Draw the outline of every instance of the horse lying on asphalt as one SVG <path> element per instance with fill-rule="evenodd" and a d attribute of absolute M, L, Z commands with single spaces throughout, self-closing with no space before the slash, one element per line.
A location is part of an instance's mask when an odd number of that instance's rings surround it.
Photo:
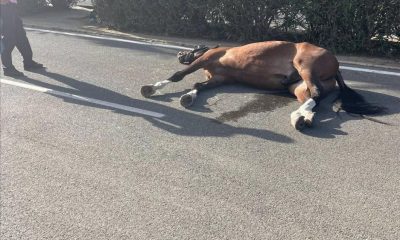
<path fill-rule="evenodd" d="M 339 94 L 335 101 L 336 107 L 350 113 L 361 114 L 374 114 L 382 112 L 384 108 L 379 106 L 375 106 L 365 101 L 364 98 L 346 85 L 339 71 L 339 63 L 335 56 L 327 50 L 305 42 L 301 43 L 296 43 L 281 41 L 265 41 L 237 47 L 218 47 L 210 49 L 203 46 L 196 47 L 193 51 L 183 51 L 178 53 L 178 58 L 181 63 L 188 65 L 184 70 L 178 71 L 166 80 L 158 82 L 152 85 L 146 85 L 141 88 L 141 94 L 145 97 L 149 97 L 169 83 L 181 81 L 185 76 L 203 68 L 207 81 L 196 83 L 191 91 L 181 96 L 180 101 L 181 105 L 185 107 L 191 106 L 200 91 L 226 83 L 240 82 L 259 88 L 270 90 L 287 90 L 296 97 L 302 105 L 295 111 L 290 116 L 292 126 L 299 130 L 307 127 L 311 127 L 315 113 L 313 109 L 321 99 L 336 88 L 336 81 L 339 87 Z"/>

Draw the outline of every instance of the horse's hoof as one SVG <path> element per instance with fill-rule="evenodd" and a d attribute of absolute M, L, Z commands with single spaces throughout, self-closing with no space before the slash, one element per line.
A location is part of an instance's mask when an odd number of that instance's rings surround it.
<path fill-rule="evenodd" d="M 194 100 L 193 96 L 189 94 L 185 94 L 181 96 L 180 100 L 180 104 L 184 107 L 186 108 L 191 106 L 193 104 Z"/>
<path fill-rule="evenodd" d="M 300 116 L 295 122 L 294 125 L 295 129 L 299 131 L 303 130 L 307 125 L 305 119 L 305 117 L 304 116 Z"/>
<path fill-rule="evenodd" d="M 306 126 L 307 127 L 311 128 L 313 124 L 313 121 L 315 113 L 313 112 L 311 112 L 307 114 L 306 113 L 304 121 Z"/>
<path fill-rule="evenodd" d="M 311 128 L 312 126 L 312 121 L 309 119 L 305 119 L 304 122 L 306 127 Z"/>
<path fill-rule="evenodd" d="M 142 96 L 148 98 L 150 97 L 156 92 L 154 88 L 153 89 L 153 85 L 144 85 L 146 86 L 142 86 L 141 91 Z"/>

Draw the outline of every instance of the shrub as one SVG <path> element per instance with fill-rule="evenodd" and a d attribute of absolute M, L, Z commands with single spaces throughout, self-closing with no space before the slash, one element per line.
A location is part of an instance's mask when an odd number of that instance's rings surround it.
<path fill-rule="evenodd" d="M 297 8 L 304 18 L 306 29 L 306 39 L 313 42 L 330 48 L 339 51 L 344 51 L 359 52 L 367 50 L 374 52 L 390 53 L 389 45 L 393 45 L 388 38 L 392 36 L 398 35 L 398 29 L 400 25 L 399 10 L 400 12 L 400 1 L 392 0 L 338 0 L 334 1 L 324 0 L 302 0 L 297 3 Z"/>
<path fill-rule="evenodd" d="M 394 0 L 263 0 L 146 0 L 95 0 L 95 8 L 98 16 L 103 22 L 120 29 L 169 35 L 186 36 L 236 40 L 245 42 L 278 39 L 283 39 L 299 41 L 304 40 L 326 47 L 334 51 L 343 52 L 360 52 L 390 55 L 400 55 L 400 43 L 392 40 L 400 37 L 400 0 Z"/>

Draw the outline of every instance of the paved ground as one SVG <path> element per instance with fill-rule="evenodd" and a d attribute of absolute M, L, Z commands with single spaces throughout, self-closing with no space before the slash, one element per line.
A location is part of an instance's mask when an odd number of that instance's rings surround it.
<path fill-rule="evenodd" d="M 140 86 L 164 79 L 182 67 L 176 62 L 175 50 L 29 31 L 29 37 L 32 42 L 37 60 L 45 63 L 48 68 L 46 72 L 28 73 L 26 78 L 11 81 L 30 84 L 64 92 L 164 114 L 161 118 L 151 117 L 22 88 L 1 83 L 1 214 L 0 239 L 399 239 L 400 219 L 400 173 L 399 154 L 400 86 L 399 77 L 350 71 L 342 71 L 350 85 L 372 101 L 388 107 L 388 114 L 374 118 L 388 125 L 343 114 L 337 115 L 331 111 L 331 97 L 322 103 L 319 109 L 315 127 L 302 133 L 295 131 L 289 124 L 289 114 L 299 106 L 291 97 L 283 95 L 274 95 L 241 86 L 226 86 L 202 94 L 191 109 L 182 109 L 177 98 L 196 81 L 203 79 L 200 72 L 188 77 L 186 81 L 169 86 L 153 99 L 144 99 L 139 92 Z M 16 67 L 21 68 L 20 57 L 15 54 Z"/>

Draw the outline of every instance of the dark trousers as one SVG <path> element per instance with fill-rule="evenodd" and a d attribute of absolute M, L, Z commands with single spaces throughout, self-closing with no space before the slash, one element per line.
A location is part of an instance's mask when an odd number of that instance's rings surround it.
<path fill-rule="evenodd" d="M 28 39 L 25 32 L 21 18 L 17 14 L 17 8 L 16 4 L 6 4 L 4 5 L 0 5 L 1 11 L 1 15 L 2 25 L 1 34 L 3 37 L 2 41 L 4 49 L 1 54 L 2 63 L 4 67 L 12 67 L 12 51 L 16 46 L 23 58 L 25 63 L 32 61 L 32 50 Z"/>

